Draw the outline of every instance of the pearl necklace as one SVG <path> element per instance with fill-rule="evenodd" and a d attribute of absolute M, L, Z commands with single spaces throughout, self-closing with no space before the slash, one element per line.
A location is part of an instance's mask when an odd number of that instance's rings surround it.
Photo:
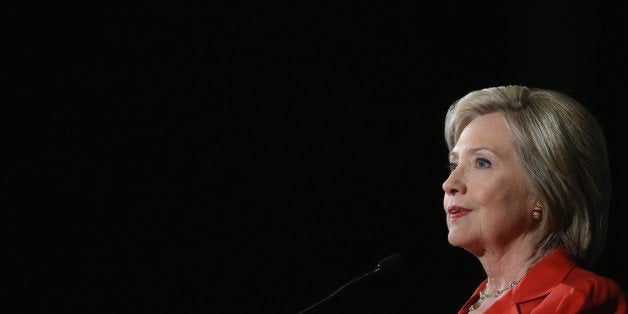
<path fill-rule="evenodd" d="M 478 300 L 472 305 L 468 308 L 469 312 L 473 311 L 479 308 L 481 304 L 486 298 L 493 297 L 497 297 L 501 296 L 504 292 L 512 288 L 520 282 L 523 278 L 527 272 L 527 270 L 522 277 L 515 281 L 513 281 L 506 287 L 493 293 L 489 294 L 485 293 L 486 288 L 486 285 L 482 291 L 480 291 Z"/>

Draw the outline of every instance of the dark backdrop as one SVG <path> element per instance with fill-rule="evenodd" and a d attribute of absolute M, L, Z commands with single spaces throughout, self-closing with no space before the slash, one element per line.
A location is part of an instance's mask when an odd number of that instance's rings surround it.
<path fill-rule="evenodd" d="M 491 86 L 516 84 L 560 90 L 583 102 L 598 118 L 607 134 L 614 185 L 609 240 L 595 270 L 628 287 L 625 252 L 628 186 L 625 145 L 626 123 L 617 110 L 625 105 L 625 11 L 603 3 L 496 4 L 444 2 L 426 5 L 408 1 L 373 5 L 261 2 L 250 4 L 158 4 L 111 7 L 55 5 L 11 11 L 16 22 L 10 31 L 16 58 L 7 59 L 15 71 L 7 90 L 17 94 L 25 121 L 9 131 L 7 155 L 15 158 L 6 173 L 8 213 L 15 218 L 7 252 L 16 284 L 4 291 L 19 293 L 14 299 L 23 313 L 294 313 L 316 302 L 352 278 L 371 269 L 384 257 L 399 251 L 408 261 L 403 271 L 350 288 L 322 309 L 334 313 L 453 313 L 484 277 L 479 264 L 469 253 L 447 244 L 441 185 L 447 173 L 442 126 L 446 107 L 470 90 Z"/>

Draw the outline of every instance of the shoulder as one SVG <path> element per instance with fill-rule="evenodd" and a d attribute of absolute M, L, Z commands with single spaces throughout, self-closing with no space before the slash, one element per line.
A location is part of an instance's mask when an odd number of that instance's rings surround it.
<path fill-rule="evenodd" d="M 602 292 L 613 293 L 622 293 L 621 287 L 613 280 L 607 277 L 602 276 L 596 273 L 576 266 L 567 276 L 562 283 L 568 285 L 574 292 L 587 293 Z"/>
<path fill-rule="evenodd" d="M 626 311 L 626 302 L 624 293 L 619 285 L 613 280 L 582 268 L 575 267 L 562 282 L 557 285 L 548 295 L 547 300 L 557 304 L 559 309 L 570 310 L 583 309 L 592 310 L 594 309 L 601 310 L 605 313 L 612 313 L 618 310 Z"/>

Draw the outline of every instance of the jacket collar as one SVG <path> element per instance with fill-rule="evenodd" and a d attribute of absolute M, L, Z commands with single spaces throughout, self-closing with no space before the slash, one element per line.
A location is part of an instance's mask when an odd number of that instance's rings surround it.
<path fill-rule="evenodd" d="M 535 266 L 530 269 L 528 273 L 520 283 L 513 288 L 512 294 L 517 303 L 528 301 L 548 295 L 553 288 L 566 278 L 569 273 L 577 266 L 576 262 L 569 256 L 565 247 L 562 246 L 557 248 L 541 260 Z"/>
<path fill-rule="evenodd" d="M 507 309 L 513 305 L 511 302 L 517 303 L 522 303 L 543 297 L 549 294 L 552 289 L 568 276 L 571 270 L 577 266 L 575 262 L 569 255 L 565 247 L 560 246 L 543 258 L 535 265 L 530 269 L 520 282 L 503 296 L 511 300 L 510 302 L 497 302 L 490 307 L 491 312 L 500 313 L 507 313 Z M 465 312 L 477 299 L 480 293 L 487 283 L 487 279 L 485 279 L 474 292 L 470 299 L 466 302 L 460 312 Z"/>

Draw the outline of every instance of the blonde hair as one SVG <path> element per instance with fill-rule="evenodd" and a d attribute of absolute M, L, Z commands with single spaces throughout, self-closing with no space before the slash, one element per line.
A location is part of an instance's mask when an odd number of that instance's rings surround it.
<path fill-rule="evenodd" d="M 601 128 L 594 117 L 576 100 L 560 92 L 522 86 L 500 86 L 470 92 L 452 105 L 447 112 L 445 122 L 445 139 L 451 151 L 463 130 L 475 117 L 494 112 L 503 112 L 508 126 L 516 139 L 517 151 L 526 173 L 527 186 L 536 195 L 543 207 L 542 218 L 538 227 L 537 248 L 548 251 L 563 244 L 570 254 L 584 266 L 591 266 L 603 249 L 608 225 L 608 214 L 611 186 L 605 137 Z"/>

